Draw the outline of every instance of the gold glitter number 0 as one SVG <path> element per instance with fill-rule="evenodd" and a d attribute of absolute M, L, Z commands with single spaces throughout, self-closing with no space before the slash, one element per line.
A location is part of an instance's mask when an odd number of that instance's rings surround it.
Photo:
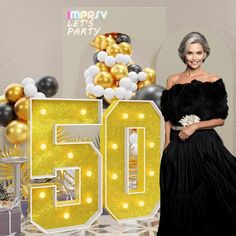
<path fill-rule="evenodd" d="M 103 171 L 104 169 L 104 203 L 106 208 L 113 217 L 120 221 L 126 221 L 130 219 L 135 219 L 139 220 L 153 217 L 158 209 L 160 200 L 159 189 L 159 173 L 161 146 L 161 131 L 163 128 L 163 119 L 159 110 L 153 102 L 149 101 L 120 101 L 112 102 L 103 115 L 103 125 L 101 131 L 101 150 L 104 160 Z"/>
<path fill-rule="evenodd" d="M 58 131 L 62 127 L 66 125 L 96 125 L 100 124 L 101 114 L 101 101 L 97 100 L 73 100 L 51 99 L 32 99 L 30 107 L 30 172 L 30 176 L 32 183 L 30 187 L 30 220 L 42 230 L 47 233 L 78 229 L 88 227 L 102 212 L 102 188 L 101 183 L 102 177 L 101 173 L 102 163 L 102 159 L 100 153 L 91 142 L 79 142 L 78 140 L 65 142 Z M 66 199 L 69 189 L 60 189 L 60 180 L 66 185 L 66 181 L 61 178 L 64 172 L 73 180 L 75 189 L 70 196 L 71 200 Z M 49 177 L 51 181 L 43 181 Z M 61 195 L 57 194 L 63 190 Z"/>

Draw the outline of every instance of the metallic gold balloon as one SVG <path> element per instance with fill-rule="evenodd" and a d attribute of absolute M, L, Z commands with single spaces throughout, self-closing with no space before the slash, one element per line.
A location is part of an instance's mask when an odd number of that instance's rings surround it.
<path fill-rule="evenodd" d="M 132 53 L 132 48 L 130 44 L 126 42 L 123 42 L 119 44 L 120 49 L 122 54 L 126 54 L 131 55 Z"/>
<path fill-rule="evenodd" d="M 98 62 L 97 61 L 96 65 L 100 70 L 100 72 L 107 71 L 105 72 L 109 72 L 109 68 L 104 64 L 106 63 Z"/>
<path fill-rule="evenodd" d="M 146 80 L 144 81 L 140 81 L 137 83 L 138 89 L 140 89 L 145 86 L 151 85 L 152 83 L 150 81 Z"/>
<path fill-rule="evenodd" d="M 5 96 L 6 95 L 1 95 L 0 98 L 0 104 L 3 103 L 7 103 L 8 101 Z"/>
<path fill-rule="evenodd" d="M 14 108 L 15 113 L 19 119 L 26 121 L 28 120 L 28 113 L 29 103 L 27 98 L 23 97 L 24 98 L 21 98 L 15 103 Z"/>
<path fill-rule="evenodd" d="M 100 50 L 101 48 L 101 44 L 104 39 L 105 39 L 107 38 L 103 35 L 97 35 L 95 39 L 90 43 L 90 45 Z"/>
<path fill-rule="evenodd" d="M 115 44 L 113 44 L 109 46 L 106 51 L 109 56 L 113 56 L 114 58 L 117 54 L 121 53 L 121 49 L 120 49 L 119 45 Z"/>
<path fill-rule="evenodd" d="M 121 64 L 117 64 L 113 66 L 110 70 L 110 72 L 112 75 L 116 80 L 120 80 L 123 76 L 124 77 L 128 75 L 128 70 L 126 65 Z"/>
<path fill-rule="evenodd" d="M 24 90 L 22 85 L 18 84 L 10 84 L 5 90 L 5 96 L 8 101 L 12 103 L 16 102 L 19 99 L 24 96 Z"/>
<path fill-rule="evenodd" d="M 144 68 L 143 70 L 147 75 L 146 80 L 144 81 L 148 81 L 153 84 L 156 82 L 156 74 L 155 70 L 154 70 L 151 68 Z"/>
<path fill-rule="evenodd" d="M 102 86 L 103 88 L 107 88 L 111 87 L 114 82 L 113 79 L 112 75 L 108 72 L 104 71 L 105 72 L 101 72 L 96 75 L 94 79 L 94 84 Z"/>
<path fill-rule="evenodd" d="M 13 120 L 15 121 L 10 122 L 5 129 L 5 136 L 8 141 L 13 144 L 19 144 L 24 143 L 27 139 L 28 132 L 27 131 L 27 124 L 21 121 Z"/>
<path fill-rule="evenodd" d="M 108 37 L 104 39 L 103 39 L 101 43 L 101 50 L 107 50 L 107 48 L 111 45 L 116 43 L 114 39 L 112 37 Z"/>

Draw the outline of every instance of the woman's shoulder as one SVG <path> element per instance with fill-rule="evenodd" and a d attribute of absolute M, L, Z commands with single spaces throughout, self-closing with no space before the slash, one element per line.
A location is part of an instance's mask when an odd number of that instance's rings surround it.
<path fill-rule="evenodd" d="M 169 90 L 172 86 L 176 84 L 180 76 L 180 74 L 172 74 L 174 75 L 170 75 L 167 79 L 166 85 L 166 89 L 168 89 Z"/>

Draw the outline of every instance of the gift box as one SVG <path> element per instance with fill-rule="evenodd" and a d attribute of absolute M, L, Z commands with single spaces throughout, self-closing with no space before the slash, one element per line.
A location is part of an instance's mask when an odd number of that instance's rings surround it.
<path fill-rule="evenodd" d="M 14 232 L 21 232 L 21 212 L 19 208 L 20 207 L 16 207 L 12 209 L 5 209 L 1 208 L 0 211 L 0 236 L 6 235 L 10 234 Z"/>
<path fill-rule="evenodd" d="M 21 200 L 21 210 L 24 217 L 27 217 L 28 215 L 28 200 Z"/>

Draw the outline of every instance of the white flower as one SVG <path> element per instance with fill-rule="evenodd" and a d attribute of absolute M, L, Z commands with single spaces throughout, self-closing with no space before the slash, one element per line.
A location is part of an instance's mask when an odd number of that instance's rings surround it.
<path fill-rule="evenodd" d="M 200 121 L 200 118 L 196 115 L 192 115 L 192 114 L 190 115 L 186 115 L 178 122 L 181 123 L 184 127 L 187 126 L 188 126 L 194 123 L 196 123 Z"/>

